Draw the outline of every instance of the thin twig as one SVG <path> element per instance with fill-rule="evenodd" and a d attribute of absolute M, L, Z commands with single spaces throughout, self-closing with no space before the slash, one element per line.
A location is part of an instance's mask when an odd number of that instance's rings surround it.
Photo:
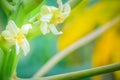
<path fill-rule="evenodd" d="M 105 25 L 100 27 L 100 28 L 97 29 L 90 33 L 86 36 L 82 38 L 81 38 L 77 41 L 62 51 L 58 53 L 54 56 L 40 69 L 33 77 L 37 77 L 45 75 L 48 71 L 52 68 L 61 60 L 73 51 L 86 44 L 93 40 L 105 32 L 110 28 L 116 23 L 119 21 L 120 21 L 120 16 L 117 17 Z"/>

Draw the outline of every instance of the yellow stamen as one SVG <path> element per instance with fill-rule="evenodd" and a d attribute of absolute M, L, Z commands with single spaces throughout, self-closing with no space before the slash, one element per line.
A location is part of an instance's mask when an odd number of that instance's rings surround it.
<path fill-rule="evenodd" d="M 20 44 L 20 47 L 23 43 L 23 39 L 26 37 L 22 34 L 18 35 L 16 35 L 15 38 L 15 40 L 17 40 L 19 46 Z"/>
<path fill-rule="evenodd" d="M 53 22 L 56 27 L 60 22 L 61 24 L 64 19 L 61 17 L 56 17 Z"/>

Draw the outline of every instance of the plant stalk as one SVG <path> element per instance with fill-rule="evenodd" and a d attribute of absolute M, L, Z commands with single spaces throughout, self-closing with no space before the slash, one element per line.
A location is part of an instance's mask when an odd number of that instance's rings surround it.
<path fill-rule="evenodd" d="M 80 71 L 74 72 L 63 74 L 53 76 L 47 77 L 44 79 L 49 80 L 75 80 L 84 78 L 93 76 L 102 74 L 111 72 L 115 71 L 120 70 L 120 63 L 116 63 L 114 64 L 108 65 L 101 67 L 99 67 L 91 69 Z"/>
<path fill-rule="evenodd" d="M 111 64 L 104 66 L 94 68 L 81 71 L 77 71 L 63 74 L 56 75 L 45 77 L 38 78 L 24 79 L 18 79 L 21 80 L 76 80 L 85 78 L 94 76 L 98 75 L 112 72 L 120 70 L 120 62 L 118 63 Z"/>

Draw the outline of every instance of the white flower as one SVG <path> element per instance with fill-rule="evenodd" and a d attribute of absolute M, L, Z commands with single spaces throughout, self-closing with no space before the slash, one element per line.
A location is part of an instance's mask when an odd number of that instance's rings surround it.
<path fill-rule="evenodd" d="M 6 41 L 10 42 L 16 45 L 16 53 L 18 54 L 20 51 L 21 48 L 24 54 L 24 55 L 28 55 L 27 54 L 30 50 L 30 46 L 25 36 L 25 34 L 27 34 L 29 29 L 32 28 L 31 24 L 27 24 L 23 25 L 21 29 L 17 27 L 14 21 L 12 20 L 11 19 L 8 23 L 7 27 L 5 28 L 7 29 L 2 32 L 2 35 Z"/>
<path fill-rule="evenodd" d="M 62 1 L 61 0 L 57 0 L 58 6 L 58 8 L 51 6 L 43 6 L 41 11 L 41 15 L 40 22 L 41 20 L 40 29 L 43 34 L 46 34 L 50 32 L 50 30 L 53 34 L 57 35 L 62 34 L 61 30 L 60 33 L 56 28 L 56 26 L 64 21 L 69 15 L 71 11 L 70 5 L 68 4 L 63 5 Z"/>

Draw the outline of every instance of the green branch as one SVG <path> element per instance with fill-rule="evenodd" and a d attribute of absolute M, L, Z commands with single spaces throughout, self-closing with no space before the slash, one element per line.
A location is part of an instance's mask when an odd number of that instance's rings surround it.
<path fill-rule="evenodd" d="M 37 23 L 33 24 L 34 28 L 33 26 L 32 28 L 29 32 L 27 36 L 27 39 L 31 40 L 32 39 L 40 35 L 41 34 L 40 29 L 40 23 L 39 22 L 35 22 Z"/>
<path fill-rule="evenodd" d="M 73 80 L 80 79 L 93 76 L 102 74 L 111 72 L 115 71 L 120 70 L 120 63 L 115 63 L 117 64 L 106 65 L 108 66 L 99 67 L 91 69 L 80 71 L 68 73 L 64 74 L 58 75 L 47 77 L 44 79 L 51 80 Z"/>
<path fill-rule="evenodd" d="M 112 64 L 100 67 L 90 69 L 81 71 L 72 72 L 58 75 L 51 76 L 40 78 L 24 79 L 19 79 L 22 80 L 75 80 L 85 78 L 94 76 L 98 75 L 112 72 L 120 70 L 120 63 L 115 63 L 113 64 Z"/>

